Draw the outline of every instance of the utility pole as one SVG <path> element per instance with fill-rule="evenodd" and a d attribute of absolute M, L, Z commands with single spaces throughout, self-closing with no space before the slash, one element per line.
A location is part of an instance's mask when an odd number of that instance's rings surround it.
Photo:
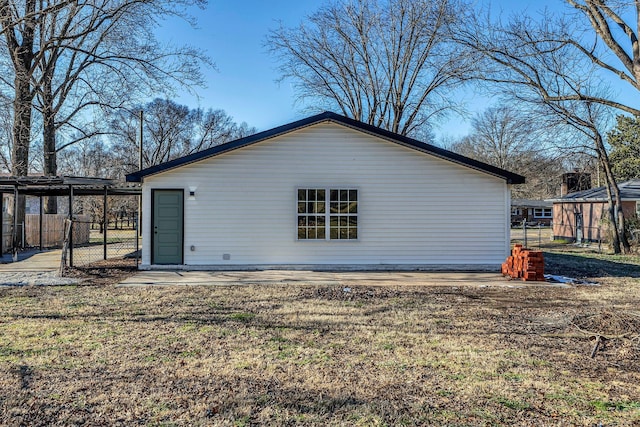
<path fill-rule="evenodd" d="M 139 115 L 139 170 L 142 170 L 143 164 L 143 110 L 140 110 Z M 138 231 L 138 236 L 142 237 L 142 231 L 141 227 L 142 223 L 142 194 L 140 194 L 138 202 L 138 219 L 137 223 Z"/>
<path fill-rule="evenodd" d="M 142 170 L 143 160 L 143 110 L 140 110 L 139 115 L 139 165 L 139 170 Z"/>

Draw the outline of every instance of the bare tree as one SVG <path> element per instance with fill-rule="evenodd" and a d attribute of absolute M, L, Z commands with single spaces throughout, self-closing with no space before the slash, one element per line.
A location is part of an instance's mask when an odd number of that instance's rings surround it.
<path fill-rule="evenodd" d="M 467 17 L 467 26 L 457 28 L 458 40 L 463 47 L 475 50 L 479 65 L 474 77 L 497 86 L 509 97 L 537 109 L 554 126 L 568 126 L 589 140 L 604 172 L 609 193 L 609 213 L 614 234 L 613 248 L 616 253 L 630 250 L 624 232 L 624 218 L 622 214 L 620 193 L 611 168 L 603 136 L 604 124 L 611 115 L 610 108 L 622 108 L 611 95 L 602 79 L 602 64 L 585 55 L 584 49 L 577 48 L 582 37 L 571 24 L 564 20 L 546 16 L 539 22 L 527 17 L 511 17 L 507 23 L 496 22 L 488 18 L 484 21 L 476 15 Z"/>
<path fill-rule="evenodd" d="M 153 91 L 166 90 L 177 84 L 187 87 L 202 84 L 200 65 L 209 61 L 200 52 L 185 46 L 174 48 L 162 46 L 151 36 L 158 16 L 184 16 L 181 7 L 202 1 L 181 1 L 93 0 L 89 2 L 74 1 L 41 16 L 39 20 L 40 47 L 42 52 L 38 65 L 37 79 L 34 83 L 37 96 L 37 106 L 43 118 L 43 131 L 44 175 L 57 175 L 57 153 L 75 143 L 107 131 L 85 121 L 77 121 L 87 115 L 87 110 L 118 108 L 137 95 L 147 95 Z M 54 199 L 50 199 L 46 211 L 55 211 Z M 64 141 L 58 141 L 57 136 L 66 132 Z M 66 3 L 59 0 L 52 3 Z"/>
<path fill-rule="evenodd" d="M 12 82 L 7 80 L 14 90 L 13 105 L 12 144 L 12 164 L 11 171 L 14 176 L 27 176 L 28 169 L 29 147 L 31 139 L 32 102 L 35 92 L 31 84 L 33 75 L 35 71 L 35 60 L 37 56 L 35 42 L 36 36 L 35 32 L 37 27 L 36 0 L 26 0 L 18 4 L 8 0 L 0 0 L 0 26 L 5 39 L 6 52 L 10 59 L 12 67 Z M 24 207 L 16 214 L 23 216 Z"/>
<path fill-rule="evenodd" d="M 640 1 L 612 0 L 564 0 L 583 17 L 582 23 L 586 23 L 591 27 L 591 32 L 584 32 L 584 25 L 578 28 L 582 32 L 567 31 L 561 32 L 563 42 L 569 44 L 574 47 L 600 70 L 607 73 L 607 78 L 619 79 L 628 84 L 635 90 L 640 90 L 640 45 L 637 40 L 640 32 Z M 586 101 L 606 105 L 636 116 L 640 116 L 640 108 L 636 105 L 629 105 L 616 101 L 614 97 L 608 96 L 595 96 L 576 87 L 576 93 L 571 96 L 572 100 Z"/>
<path fill-rule="evenodd" d="M 59 172 L 66 175 L 75 176 L 104 177 L 113 177 L 117 162 L 115 157 L 112 153 L 111 148 L 106 145 L 104 141 L 97 139 L 81 141 L 61 152 L 58 164 Z"/>
<path fill-rule="evenodd" d="M 522 154 L 533 152 L 543 145 L 541 140 L 543 136 L 530 116 L 526 117 L 513 106 L 504 104 L 497 107 L 490 107 L 475 116 L 471 121 L 472 131 L 464 144 L 469 146 L 467 151 L 475 153 L 475 157 L 480 157 L 494 165 L 503 169 L 516 170 L 517 164 L 516 158 Z"/>
<path fill-rule="evenodd" d="M 222 110 L 211 110 L 193 109 L 166 99 L 157 98 L 141 108 L 144 113 L 143 140 L 143 167 L 148 167 L 199 151 L 255 133 L 256 129 L 244 123 L 238 124 Z M 116 134 L 112 142 L 112 149 L 119 165 L 118 176 L 138 170 L 138 134 L 139 124 L 135 116 L 127 112 L 119 111 L 114 116 L 111 122 L 113 130 Z"/>
<path fill-rule="evenodd" d="M 12 121 L 11 102 L 4 94 L 0 93 L 0 172 L 7 173 L 11 172 L 12 163 L 11 160 L 12 134 L 11 132 L 12 128 Z"/>
<path fill-rule="evenodd" d="M 448 148 L 454 151 L 464 155 L 504 169 L 511 170 L 527 177 L 526 184 L 518 186 L 512 190 L 514 197 L 531 198 L 541 198 L 553 196 L 559 184 L 559 172 L 562 168 L 562 161 L 548 145 L 545 129 L 540 128 L 535 116 L 530 113 L 524 113 L 515 106 L 504 103 L 497 107 L 489 107 L 483 112 L 477 114 L 471 121 L 472 127 L 470 134 L 451 144 Z"/>
<path fill-rule="evenodd" d="M 464 3 L 454 0 L 339 0 L 319 10 L 296 28 L 279 28 L 270 32 L 266 42 L 270 50 L 280 61 L 279 68 L 283 79 L 293 79 L 300 100 L 311 100 L 315 108 L 336 108 L 343 114 L 364 122 L 401 134 L 412 135 L 445 113 L 457 107 L 448 93 L 462 82 L 469 64 L 465 56 L 450 43 L 450 26 L 457 18 Z"/>

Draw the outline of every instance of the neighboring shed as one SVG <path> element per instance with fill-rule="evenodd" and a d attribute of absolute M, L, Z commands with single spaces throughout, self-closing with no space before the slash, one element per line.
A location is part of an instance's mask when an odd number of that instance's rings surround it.
<path fill-rule="evenodd" d="M 143 182 L 143 243 L 142 270 L 156 267 L 217 269 L 284 268 L 359 269 L 498 269 L 510 251 L 510 185 L 524 183 L 524 177 L 409 138 L 332 113 L 326 112 L 128 175 L 127 181 Z"/>
<path fill-rule="evenodd" d="M 585 241 L 595 241 L 606 238 L 607 208 L 607 191 L 605 186 L 568 194 L 563 197 L 551 200 L 553 204 L 553 232 L 554 238 L 561 238 L 579 242 Z M 626 181 L 618 184 L 622 201 L 622 210 L 625 218 L 634 218 L 640 216 L 640 179 Z"/>
<path fill-rule="evenodd" d="M 545 200 L 523 199 L 512 199 L 511 206 L 511 222 L 512 226 L 521 225 L 523 221 L 530 225 L 536 225 L 540 224 L 549 226 L 552 220 L 552 212 L 553 202 Z"/>

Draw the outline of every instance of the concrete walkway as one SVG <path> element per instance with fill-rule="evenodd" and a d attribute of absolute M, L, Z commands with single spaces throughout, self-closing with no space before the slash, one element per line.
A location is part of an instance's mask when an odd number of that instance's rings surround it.
<path fill-rule="evenodd" d="M 251 271 L 155 271 L 141 271 L 121 282 L 118 286 L 160 286 L 183 285 L 215 285 L 213 286 L 276 284 L 294 285 L 299 284 L 349 286 L 357 285 L 374 286 L 463 286 L 488 287 L 557 286 L 552 284 L 543 282 L 524 282 L 517 280 L 511 281 L 506 279 L 497 273 L 449 272 L 330 272 L 275 270 Z"/>
<path fill-rule="evenodd" d="M 369 272 L 337 272 L 282 270 L 240 271 L 175 271 L 154 270 L 150 271 L 140 271 L 117 285 L 126 287 L 137 286 L 209 285 L 218 286 L 245 285 L 296 285 L 294 284 L 349 286 L 359 285 L 364 286 L 462 286 L 485 287 L 558 286 L 564 286 L 543 282 L 524 282 L 517 280 L 508 280 L 497 273 L 475 272 L 414 272 L 408 271 L 386 272 L 375 271 Z M 59 269 L 61 254 L 61 249 L 45 251 L 26 251 L 19 254 L 19 262 L 13 262 L 10 254 L 5 254 L 0 260 L 0 278 L 19 272 L 53 272 Z"/>
<path fill-rule="evenodd" d="M 61 260 L 62 249 L 55 250 L 39 251 L 37 250 L 18 252 L 18 261 L 13 263 L 12 254 L 4 254 L 0 259 L 0 274 L 3 272 L 33 272 L 54 271 L 59 269 Z"/>

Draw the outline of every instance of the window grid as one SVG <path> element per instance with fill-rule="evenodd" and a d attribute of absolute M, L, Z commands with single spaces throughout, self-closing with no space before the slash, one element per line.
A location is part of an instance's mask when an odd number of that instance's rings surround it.
<path fill-rule="evenodd" d="M 326 208 L 326 193 L 324 189 L 298 189 L 298 205 L 297 209 L 298 215 L 298 239 L 310 240 L 326 238 L 326 220 L 325 216 Z"/>
<path fill-rule="evenodd" d="M 340 189 L 330 190 L 330 198 L 329 202 L 330 210 L 330 239 L 335 240 L 346 240 L 357 239 L 357 190 Z"/>
<path fill-rule="evenodd" d="M 552 209 L 550 208 L 535 208 L 534 211 L 534 217 L 537 218 L 552 218 Z"/>
<path fill-rule="evenodd" d="M 297 240 L 354 240 L 358 238 L 358 190 L 352 189 L 314 189 L 297 189 Z"/>

